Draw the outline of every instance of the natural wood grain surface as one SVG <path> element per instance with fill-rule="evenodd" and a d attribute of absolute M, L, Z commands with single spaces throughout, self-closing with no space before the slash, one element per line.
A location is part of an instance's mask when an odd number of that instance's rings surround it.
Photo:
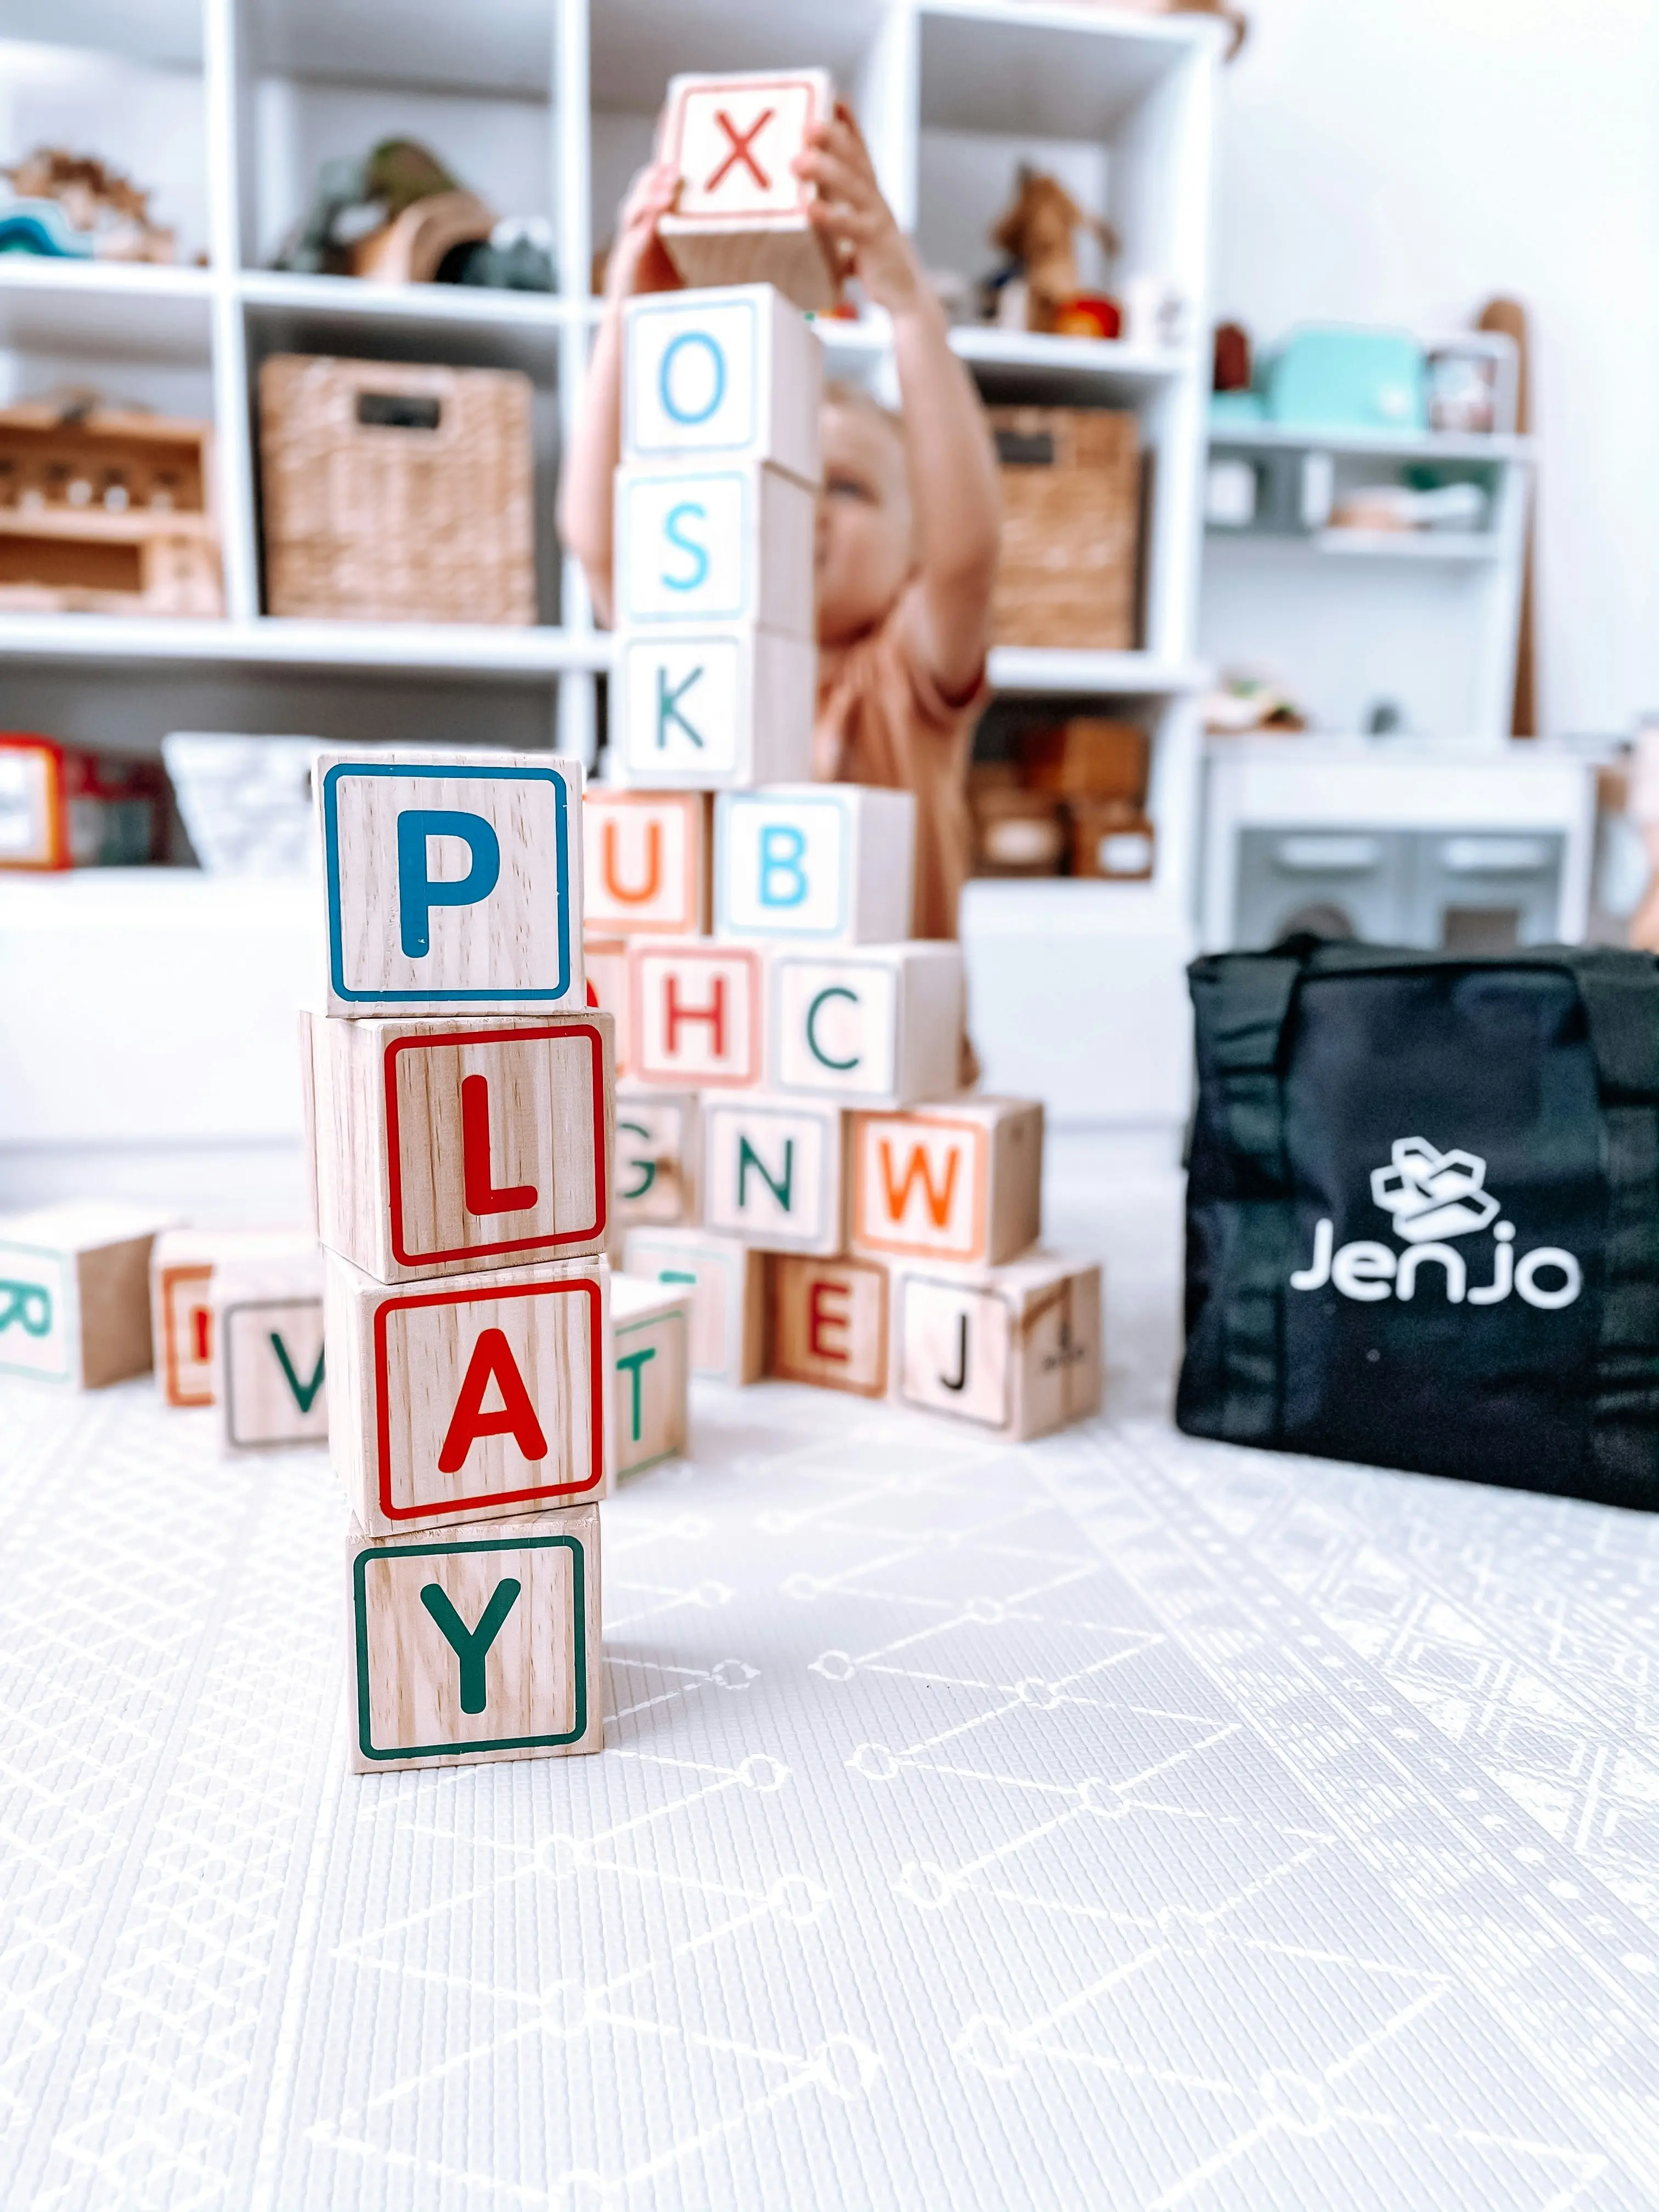
<path fill-rule="evenodd" d="M 851 785 L 804 785 L 721 793 L 715 805 L 715 929 L 720 935 L 781 943 L 891 944 L 909 937 L 912 920 L 916 800 L 910 792 Z"/>
<path fill-rule="evenodd" d="M 891 1291 L 893 1393 L 907 1402 L 984 1425 L 1022 1439 L 1041 1436 L 1098 1410 L 1103 1384 L 1101 1279 L 1099 1266 L 1042 1253 L 1001 1268 L 963 1276 L 914 1265 L 895 1269 Z"/>
<path fill-rule="evenodd" d="M 863 1256 L 932 1257 L 963 1265 L 996 1266 L 1018 1257 L 1034 1245 L 1041 1231 L 1042 1109 L 1039 1103 L 970 1095 L 896 1115 L 858 1112 L 851 1116 L 851 1249 Z"/>
<path fill-rule="evenodd" d="M 762 955 L 757 948 L 710 940 L 631 939 L 628 953 L 629 1072 L 647 1085 L 666 1089 L 753 1087 L 763 1072 L 764 971 Z"/>
<path fill-rule="evenodd" d="M 786 635 L 748 622 L 679 626 L 656 635 L 625 631 L 618 641 L 611 693 L 611 772 L 627 784 L 643 787 L 721 790 L 804 780 L 811 775 L 811 741 L 816 696 L 817 647 L 811 635 Z"/>
<path fill-rule="evenodd" d="M 618 1085 L 616 1105 L 616 1134 L 612 1220 L 624 1228 L 637 1224 L 671 1225 L 696 1222 L 697 1175 L 700 1155 L 699 1101 L 695 1091 L 654 1091 L 630 1085 Z"/>
<path fill-rule="evenodd" d="M 585 926 L 598 936 L 701 934 L 708 927 L 712 859 L 712 824 L 708 799 L 697 792 L 650 793 L 595 787 L 587 792 L 583 805 Z"/>
<path fill-rule="evenodd" d="M 768 1260 L 768 1372 L 778 1377 L 877 1398 L 888 1386 L 889 1279 L 887 1268 L 876 1262 L 779 1255 Z"/>
<path fill-rule="evenodd" d="M 690 1286 L 678 1286 L 615 1273 L 611 1279 L 613 1409 L 617 1473 L 619 1478 L 686 1450 L 688 1442 L 688 1395 L 693 1295 Z"/>
<path fill-rule="evenodd" d="M 156 1237 L 151 1251 L 149 1294 L 154 1362 L 158 1386 L 166 1402 L 175 1407 L 205 1407 L 216 1403 L 217 1389 L 214 1321 L 210 1287 L 216 1267 L 225 1261 L 302 1261 L 315 1250 L 315 1238 L 306 1230 L 246 1231 L 169 1228 Z"/>
<path fill-rule="evenodd" d="M 662 126 L 663 158 L 674 163 L 681 179 L 673 213 L 660 219 L 659 235 L 684 283 L 692 289 L 757 282 L 773 284 L 799 307 L 821 311 L 835 304 L 840 288 L 825 246 L 806 213 L 816 190 L 793 175 L 791 165 L 811 123 L 828 120 L 834 112 L 834 87 L 828 71 L 813 70 L 731 76 L 682 76 L 671 81 Z"/>

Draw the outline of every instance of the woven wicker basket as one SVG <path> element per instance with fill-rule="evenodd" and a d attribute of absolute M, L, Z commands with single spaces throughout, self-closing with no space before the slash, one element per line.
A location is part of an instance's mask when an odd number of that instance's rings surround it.
<path fill-rule="evenodd" d="M 1127 412 L 1031 407 L 992 409 L 989 413 L 1000 463 L 1003 520 L 1001 555 L 993 611 L 994 634 L 999 642 L 1024 646 L 1124 650 L 1135 645 L 1139 544 L 1139 479 L 1136 418 Z"/>
<path fill-rule="evenodd" d="M 265 361 L 260 374 L 261 453 L 267 608 L 276 616 L 527 624 L 536 620 L 530 380 L 519 373 L 281 355 Z"/>

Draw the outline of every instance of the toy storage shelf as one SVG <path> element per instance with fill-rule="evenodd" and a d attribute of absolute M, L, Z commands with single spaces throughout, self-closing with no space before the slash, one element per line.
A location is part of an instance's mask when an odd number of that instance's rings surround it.
<path fill-rule="evenodd" d="M 1532 437 L 1515 433 L 1395 432 L 1379 429 L 1349 429 L 1215 422 L 1210 427 L 1208 440 L 1211 451 L 1221 453 L 1291 453 L 1312 451 L 1376 458 L 1403 464 L 1416 462 L 1503 462 L 1533 459 L 1536 447 Z"/>
<path fill-rule="evenodd" d="M 989 656 L 988 678 L 994 690 L 1006 696 L 1078 696 L 1161 697 L 1201 690 L 1208 678 L 1200 665 L 1164 662 L 1152 654 L 1137 651 L 1115 652 L 1007 646 L 994 647 Z"/>

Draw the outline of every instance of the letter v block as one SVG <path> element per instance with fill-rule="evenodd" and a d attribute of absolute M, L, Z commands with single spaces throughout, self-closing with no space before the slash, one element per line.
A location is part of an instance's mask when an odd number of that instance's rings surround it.
<path fill-rule="evenodd" d="M 764 1249 L 830 1255 L 845 1249 L 844 1117 L 840 1109 L 810 1101 L 792 1101 L 758 1095 L 709 1098 L 703 1106 L 703 1221 L 710 1231 L 740 1237 Z"/>
<path fill-rule="evenodd" d="M 630 1073 L 643 1085 L 665 1089 L 750 1087 L 761 1081 L 764 1063 L 763 1030 L 764 982 L 763 956 L 753 948 L 714 943 L 634 939 L 628 954 Z"/>
<path fill-rule="evenodd" d="M 599 1515 L 589 1507 L 491 1523 L 487 1528 L 374 1542 L 354 1523 L 347 1544 L 350 1765 L 356 1773 L 599 1751 L 603 1735 Z"/>
<path fill-rule="evenodd" d="M 601 939 L 632 934 L 702 934 L 708 927 L 712 866 L 712 826 L 708 799 L 696 792 L 646 793 L 595 787 L 588 790 L 583 808 L 586 926 L 590 935 Z"/>
<path fill-rule="evenodd" d="M 769 1259 L 769 1373 L 776 1377 L 876 1398 L 885 1394 L 888 1371 L 888 1271 L 879 1263 L 777 1255 Z"/>
<path fill-rule="evenodd" d="M 840 288 L 826 248 L 812 225 L 809 212 L 817 188 L 794 175 L 792 166 L 811 125 L 833 117 L 835 94 L 828 71 L 808 69 L 790 74 L 682 75 L 670 80 L 661 137 L 662 156 L 677 168 L 680 180 L 673 212 L 659 219 L 659 234 L 684 285 L 699 289 L 755 280 L 775 284 L 802 309 L 822 310 L 835 305 Z"/>
<path fill-rule="evenodd" d="M 149 1305 L 156 1380 L 165 1403 L 176 1407 L 203 1407 L 216 1404 L 221 1371 L 210 1285 L 217 1267 L 228 1262 L 304 1264 L 316 1250 L 317 1238 L 309 1231 L 181 1229 L 167 1229 L 155 1239 L 150 1259 Z"/>
<path fill-rule="evenodd" d="M 715 813 L 715 934 L 797 943 L 890 943 L 911 935 L 915 801 L 910 792 L 848 785 L 806 785 L 720 794 Z"/>
<path fill-rule="evenodd" d="M 440 1285 L 384 1286 L 331 1252 L 325 1261 L 331 1453 L 358 1521 L 370 1536 L 577 1504 L 607 1494 L 611 1459 L 608 1366 L 609 1266 L 602 1261 L 505 1270 Z"/>
<path fill-rule="evenodd" d="M 915 941 L 819 953 L 777 950 L 769 956 L 768 1031 L 771 1085 L 781 1092 L 839 1101 L 848 1105 L 896 1108 L 952 1095 L 958 1088 L 964 1002 L 963 957 L 955 943 Z"/>
<path fill-rule="evenodd" d="M 611 770 L 623 784 L 640 788 L 727 790 L 811 779 L 811 739 L 816 703 L 817 648 L 811 636 L 765 629 L 751 623 L 689 626 L 653 633 L 627 632 L 618 638 L 611 689 Z"/>
<path fill-rule="evenodd" d="M 900 1114 L 856 1112 L 851 1118 L 852 1199 L 851 1249 L 872 1257 L 924 1257 L 969 1266 L 997 1266 L 1029 1250 L 1040 1233 L 1043 1108 L 1037 1103 L 970 1096 Z"/>
<path fill-rule="evenodd" d="M 225 1261 L 216 1268 L 208 1291 L 211 1310 L 222 1443 L 228 1452 L 325 1441 L 328 1431 L 324 1336 L 324 1268 L 321 1251 L 315 1249 L 301 1258 Z"/>
<path fill-rule="evenodd" d="M 308 1019 L 313 1078 L 319 1223 L 321 1242 L 382 1281 L 395 1282 L 600 1253 L 608 1240 L 612 1130 L 612 1016 L 598 1010 L 582 1016 L 525 1021 Z"/>
<path fill-rule="evenodd" d="M 1042 1253 L 1003 1267 L 957 1278 L 908 1267 L 894 1270 L 892 1297 L 894 1395 L 908 1403 L 972 1421 L 1023 1440 L 1041 1436 L 1099 1410 L 1103 1378 L 1101 1275 L 1097 1266 Z"/>
<path fill-rule="evenodd" d="M 325 896 L 327 1013 L 333 1015 L 465 1012 L 518 1013 L 583 1006 L 580 765 L 545 755 L 476 752 L 448 755 L 386 754 L 366 758 L 321 752 L 314 768 Z"/>

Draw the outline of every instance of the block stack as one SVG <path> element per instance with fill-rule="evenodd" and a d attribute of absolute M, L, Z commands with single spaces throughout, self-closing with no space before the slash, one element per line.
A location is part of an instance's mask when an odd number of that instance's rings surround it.
<path fill-rule="evenodd" d="M 599 1749 L 602 1701 L 598 1510 L 611 1475 L 609 1215 L 615 1060 L 611 1016 L 588 1009 L 582 961 L 581 768 L 549 756 L 476 753 L 319 757 L 315 775 L 326 914 L 325 1000 L 303 1023 L 319 1231 L 324 1250 L 331 1451 L 353 1507 L 346 1560 L 351 1757 L 357 1771 Z"/>

